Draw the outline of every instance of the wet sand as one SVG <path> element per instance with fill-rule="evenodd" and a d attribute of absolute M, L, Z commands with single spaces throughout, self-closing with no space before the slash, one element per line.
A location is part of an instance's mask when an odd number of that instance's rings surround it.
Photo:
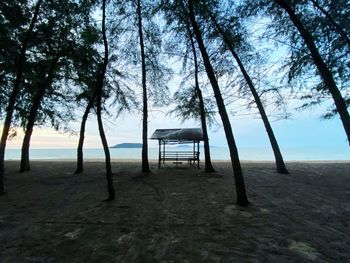
<path fill-rule="evenodd" d="M 233 177 L 229 162 L 214 162 L 217 173 L 209 174 L 183 164 L 176 168 L 172 163 L 158 170 L 156 161 L 151 163 L 152 174 L 144 178 L 140 172 L 140 162 L 113 160 L 113 177 L 116 190 L 116 200 L 112 202 L 101 201 L 107 196 L 104 163 L 100 161 L 87 161 L 84 174 L 74 175 L 75 165 L 74 161 L 32 161 L 32 172 L 18 173 L 19 161 L 6 161 L 6 183 L 8 194 L 0 198 L 0 262 L 347 262 L 350 257 L 350 162 L 288 162 L 289 175 L 277 174 L 273 162 L 242 162 L 250 206 L 246 208 L 236 207 Z"/>

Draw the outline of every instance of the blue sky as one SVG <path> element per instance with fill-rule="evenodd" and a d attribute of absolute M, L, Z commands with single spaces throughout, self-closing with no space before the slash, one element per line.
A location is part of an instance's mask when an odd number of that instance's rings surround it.
<path fill-rule="evenodd" d="M 301 149 L 306 148 L 324 150 L 335 148 L 339 149 L 343 152 L 349 151 L 349 160 L 350 158 L 350 149 L 347 143 L 345 133 L 338 116 L 331 120 L 320 120 L 318 111 L 308 111 L 298 112 L 293 113 L 292 119 L 276 121 L 272 123 L 274 130 L 282 151 L 284 149 L 297 148 Z M 231 121 L 236 141 L 239 148 L 270 148 L 269 142 L 261 120 L 259 119 L 238 119 L 232 118 Z M 105 122 L 106 131 L 109 145 L 112 145 L 124 142 L 141 142 L 141 120 L 140 116 L 126 114 L 113 121 L 109 120 Z M 61 135 L 50 129 L 45 128 L 37 129 L 34 132 L 31 148 L 75 148 L 78 140 L 78 135 Z M 158 112 L 150 114 L 149 129 L 149 138 L 155 129 L 160 128 L 199 127 L 196 122 L 189 120 L 182 124 L 177 120 Z M 91 117 L 87 125 L 86 140 L 85 148 L 100 148 L 101 146 L 95 117 Z M 210 131 L 210 141 L 211 145 L 225 147 L 226 141 L 222 127 L 217 127 Z M 8 143 L 8 148 L 19 148 L 21 144 L 21 140 L 23 137 L 20 133 L 17 138 Z M 153 141 L 149 141 L 150 147 L 157 147 L 157 142 Z M 79 126 L 77 123 L 76 127 L 78 131 Z"/>
<path fill-rule="evenodd" d="M 272 122 L 272 126 L 282 151 L 288 148 L 315 148 L 326 151 L 331 148 L 336 148 L 344 152 L 349 152 L 349 160 L 350 158 L 350 150 L 342 124 L 338 116 L 330 120 L 321 120 L 320 117 L 324 111 L 324 107 L 322 106 L 311 110 L 299 111 L 293 109 L 298 106 L 299 101 L 289 101 L 288 110 L 291 114 L 291 119 L 276 121 Z M 237 118 L 231 117 L 231 123 L 237 144 L 239 148 L 270 148 L 269 141 L 261 120 L 256 118 Z M 141 135 L 142 127 L 141 114 L 137 115 L 138 114 L 124 114 L 115 120 L 105 119 L 105 128 L 108 141 L 110 146 L 120 143 L 127 142 L 141 142 Z M 60 134 L 49 128 L 41 127 L 43 128 L 35 128 L 31 143 L 31 148 L 76 148 L 78 141 L 78 135 Z M 273 51 L 270 55 L 269 60 L 260 65 L 260 64 L 250 70 L 263 76 L 270 81 L 265 88 L 270 88 L 270 84 L 278 84 L 283 73 L 276 74 L 278 68 L 276 62 L 285 57 L 286 53 L 285 47 L 279 47 L 278 51 L 271 43 L 259 41 L 259 45 L 255 49 L 263 49 L 273 46 Z M 182 123 L 177 119 L 164 113 L 169 108 L 152 111 L 149 114 L 149 131 L 148 136 L 150 137 L 155 129 L 163 128 L 196 127 L 200 127 L 200 125 L 192 120 Z M 95 116 L 91 116 L 87 124 L 86 131 L 85 148 L 102 148 L 98 132 L 96 119 Z M 209 133 L 210 141 L 211 145 L 222 147 L 227 147 L 224 131 L 222 127 L 214 127 Z M 20 148 L 23 134 L 19 133 L 19 136 L 12 141 L 8 143 L 8 148 Z M 179 74 L 171 83 L 171 92 L 173 93 L 178 87 L 181 80 Z M 180 72 L 181 65 L 180 61 L 171 61 L 167 64 L 174 64 L 175 72 Z M 71 126 L 78 134 L 80 123 L 76 123 Z M 149 141 L 150 147 L 157 147 L 157 142 L 153 141 Z M 265 84 L 258 82 L 254 83 L 259 87 Z M 255 33 L 258 34 L 259 30 L 254 26 Z M 285 94 L 288 99 L 290 94 Z M 221 123 L 219 116 L 217 121 Z M 265 22 L 259 25 L 264 26 Z M 206 96 L 213 96 L 209 94 Z"/>

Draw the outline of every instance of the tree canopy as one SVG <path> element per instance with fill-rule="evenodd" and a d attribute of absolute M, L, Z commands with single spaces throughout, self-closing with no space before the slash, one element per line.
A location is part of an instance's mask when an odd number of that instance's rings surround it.
<path fill-rule="evenodd" d="M 199 118 L 201 114 L 198 87 L 203 98 L 203 107 L 208 123 L 219 123 L 217 116 L 221 116 L 223 129 L 229 133 L 230 120 L 233 116 L 257 117 L 256 112 L 263 119 L 266 130 L 272 134 L 272 128 L 268 122 L 269 112 L 286 114 L 284 106 L 292 97 L 303 101 L 297 108 L 319 107 L 323 118 L 340 117 L 348 140 L 350 136 L 350 118 L 348 109 L 350 104 L 350 4 L 345 0 L 334 1 L 318 0 L 258 0 L 224 1 L 179 0 L 165 1 L 133 0 L 57 0 L 17 1 L 3 0 L 0 4 L 0 118 L 4 123 L 0 153 L 0 181 L 3 181 L 3 161 L 6 142 L 12 128 L 39 125 L 47 125 L 61 131 L 71 130 L 71 124 L 83 118 L 83 127 L 90 110 L 116 119 L 123 111 L 143 112 L 144 127 L 147 127 L 149 106 L 169 108 L 170 103 L 181 119 Z M 179 87 L 173 87 L 173 76 L 179 74 L 181 79 Z M 82 118 L 79 113 L 82 108 L 86 110 Z M 102 119 L 99 115 L 99 128 L 102 128 Z M 147 140 L 147 128 L 142 137 Z M 0 183 L 0 192 L 5 191 Z"/>

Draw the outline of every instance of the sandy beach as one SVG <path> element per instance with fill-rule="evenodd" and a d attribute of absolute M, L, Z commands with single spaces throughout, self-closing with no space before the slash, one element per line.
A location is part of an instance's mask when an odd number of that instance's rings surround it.
<path fill-rule="evenodd" d="M 147 177 L 141 176 L 140 163 L 117 160 L 112 161 L 117 200 L 110 202 L 101 201 L 106 197 L 106 182 L 103 162 L 89 160 L 85 165 L 85 173 L 78 175 L 73 174 L 75 166 L 74 161 L 32 161 L 32 172 L 18 173 L 19 161 L 6 161 L 6 185 L 8 194 L 0 198 L 0 262 L 348 262 L 350 258 L 350 161 L 328 162 L 288 162 L 289 175 L 276 174 L 273 162 L 242 162 L 248 196 L 251 205 L 246 209 L 235 206 L 234 185 L 230 163 L 226 161 L 214 162 L 217 173 L 209 174 L 183 164 L 176 169 L 172 163 L 158 170 L 156 162 L 151 163 L 152 173 Z"/>

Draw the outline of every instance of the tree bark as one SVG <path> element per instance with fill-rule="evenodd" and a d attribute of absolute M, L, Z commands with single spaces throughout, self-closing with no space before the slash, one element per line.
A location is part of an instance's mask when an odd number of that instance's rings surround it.
<path fill-rule="evenodd" d="M 211 160 L 210 151 L 209 140 L 206 121 L 206 116 L 203 98 L 201 90 L 199 87 L 198 74 L 198 64 L 196 51 L 191 30 L 189 24 L 187 24 L 187 28 L 189 35 L 190 40 L 194 59 L 195 77 L 195 91 L 197 95 L 199 100 L 200 116 L 203 135 L 204 144 L 205 160 L 205 171 L 209 173 L 211 172 L 215 172 L 215 170 L 212 164 Z"/>
<path fill-rule="evenodd" d="M 200 113 L 201 123 L 203 134 L 204 145 L 205 161 L 205 172 L 212 173 L 210 172 L 215 172 L 215 170 L 212 164 L 211 160 L 210 149 L 209 140 L 206 122 L 205 111 L 203 99 L 202 92 L 197 83 L 195 88 L 199 101 Z M 198 80 L 198 73 L 199 72 L 195 73 L 197 76 L 197 82 Z"/>
<path fill-rule="evenodd" d="M 103 63 L 99 72 L 96 84 L 96 103 L 97 101 L 96 109 L 98 125 L 99 132 L 105 155 L 106 176 L 107 182 L 108 196 L 107 201 L 114 200 L 115 198 L 115 192 L 113 184 L 112 171 L 111 165 L 110 154 L 109 149 L 104 130 L 103 125 L 101 114 L 102 110 L 101 109 L 101 104 L 105 75 L 108 63 L 108 44 L 106 36 L 106 29 L 105 25 L 106 15 L 105 16 L 106 8 L 106 0 L 102 0 L 102 31 L 104 47 L 104 58 Z"/>
<path fill-rule="evenodd" d="M 30 171 L 30 161 L 29 154 L 30 142 L 38 111 L 46 91 L 48 87 L 52 84 L 53 80 L 54 71 L 59 59 L 58 57 L 52 61 L 46 77 L 45 76 L 46 72 L 44 73 L 40 82 L 39 81 L 39 86 L 36 94 L 33 100 L 33 102 L 28 119 L 26 127 L 25 135 L 22 143 L 21 156 L 20 172 Z"/>
<path fill-rule="evenodd" d="M 210 62 L 210 60 L 203 42 L 202 36 L 198 25 L 195 19 L 195 17 L 192 4 L 192 0 L 189 0 L 189 18 L 191 22 L 194 33 L 201 53 L 208 77 L 211 83 L 217 104 L 224 128 L 225 133 L 230 152 L 231 162 L 234 174 L 235 184 L 236 188 L 237 204 L 241 206 L 248 206 L 249 204 L 246 193 L 244 180 L 240 162 L 238 153 L 232 130 L 228 115 L 225 106 L 218 83 L 215 76 L 214 70 Z"/>
<path fill-rule="evenodd" d="M 22 144 L 21 155 L 20 172 L 30 171 L 30 161 L 29 154 L 30 142 L 37 114 L 39 108 L 45 92 L 45 88 L 40 88 L 34 99 L 33 104 L 31 108 L 26 127 L 25 134 Z"/>
<path fill-rule="evenodd" d="M 83 147 L 85 136 L 85 128 L 88 116 L 91 109 L 92 108 L 94 99 L 92 98 L 90 98 L 90 99 L 83 115 L 81 124 L 79 137 L 79 141 L 77 149 L 77 167 L 75 173 L 76 174 L 82 173 L 84 168 L 83 161 Z"/>
<path fill-rule="evenodd" d="M 28 29 L 26 32 L 22 45 L 16 67 L 17 71 L 16 76 L 6 110 L 6 115 L 0 143 L 0 195 L 5 194 L 4 179 L 4 165 L 5 151 L 7 139 L 12 121 L 13 113 L 14 113 L 15 101 L 17 97 L 20 90 L 20 84 L 22 80 L 23 70 L 26 58 L 26 53 L 28 44 L 38 16 L 41 4 L 42 4 L 42 0 L 38 0 L 36 4 L 33 16 Z"/>
<path fill-rule="evenodd" d="M 345 131 L 347 136 L 349 147 L 350 145 L 350 116 L 344 99 L 341 93 L 336 84 L 331 72 L 322 58 L 314 42 L 311 34 L 304 26 L 302 22 L 298 17 L 294 11 L 288 4 L 285 0 L 274 0 L 280 7 L 286 11 L 295 27 L 297 28 L 301 36 L 304 40 L 310 51 L 310 53 L 318 70 L 334 101 Z"/>
<path fill-rule="evenodd" d="M 107 201 L 114 200 L 115 198 L 115 192 L 113 184 L 112 171 L 111 165 L 110 154 L 104 130 L 103 125 L 101 114 L 101 105 L 97 105 L 97 116 L 99 133 L 101 138 L 101 141 L 103 146 L 105 157 L 106 176 L 107 182 L 108 196 Z"/>
<path fill-rule="evenodd" d="M 145 55 L 143 35 L 142 25 L 141 2 L 140 0 L 137 0 L 137 6 L 138 26 L 139 36 L 141 56 L 142 74 L 142 80 L 143 102 L 143 119 L 142 142 L 142 172 L 144 173 L 148 173 L 151 171 L 149 166 L 148 153 L 148 136 L 147 138 L 148 132 L 148 106 L 147 89 L 146 78 L 147 78 Z"/>
<path fill-rule="evenodd" d="M 277 170 L 277 172 L 285 174 L 289 173 L 285 165 L 278 143 L 266 113 L 263 105 L 256 89 L 250 77 L 238 55 L 234 49 L 231 41 L 217 22 L 214 16 L 208 11 L 210 16 L 213 23 L 223 38 L 224 41 L 237 63 L 244 77 L 253 96 L 254 100 L 256 104 L 268 135 L 272 149 L 274 153 Z"/>
<path fill-rule="evenodd" d="M 350 49 L 350 39 L 346 32 L 344 30 L 333 18 L 323 7 L 319 5 L 319 3 L 315 0 L 311 0 L 311 1 L 316 8 L 319 9 L 322 14 L 328 19 L 330 23 L 335 29 L 341 37 L 345 40 L 347 44 L 349 49 Z"/>

